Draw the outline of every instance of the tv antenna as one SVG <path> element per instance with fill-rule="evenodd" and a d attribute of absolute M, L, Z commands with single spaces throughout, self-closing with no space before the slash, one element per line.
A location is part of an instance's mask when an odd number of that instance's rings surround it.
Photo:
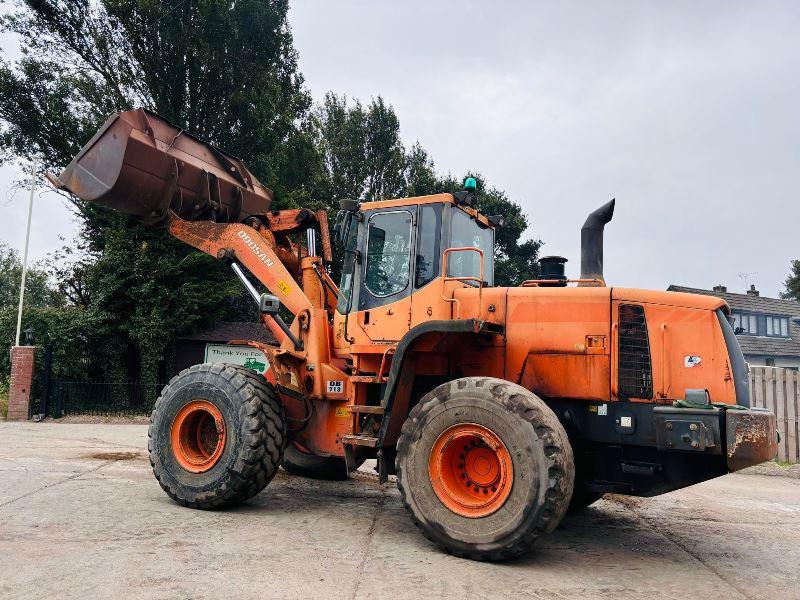
<path fill-rule="evenodd" d="M 744 280 L 745 286 L 745 291 L 749 290 L 748 283 L 748 278 L 758 274 L 760 272 L 748 272 L 750 273 L 739 272 L 738 275 L 739 278 Z"/>

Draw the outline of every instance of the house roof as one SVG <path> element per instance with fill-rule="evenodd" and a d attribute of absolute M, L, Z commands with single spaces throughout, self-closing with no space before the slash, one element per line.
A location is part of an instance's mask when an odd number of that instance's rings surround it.
<path fill-rule="evenodd" d="M 266 344 L 278 345 L 278 342 L 274 335 L 262 324 L 257 322 L 234 322 L 222 321 L 210 328 L 190 335 L 180 337 L 179 339 L 189 341 L 196 341 L 210 343 L 227 343 L 233 340 L 243 340 L 254 341 Z"/>
<path fill-rule="evenodd" d="M 674 285 L 670 285 L 668 291 L 707 295 L 721 298 L 726 301 L 732 310 L 736 310 L 760 314 L 789 317 L 789 332 L 792 339 L 739 334 L 737 336 L 744 355 L 753 355 L 793 357 L 800 357 L 800 302 L 789 300 L 752 295 L 718 291 Z"/>

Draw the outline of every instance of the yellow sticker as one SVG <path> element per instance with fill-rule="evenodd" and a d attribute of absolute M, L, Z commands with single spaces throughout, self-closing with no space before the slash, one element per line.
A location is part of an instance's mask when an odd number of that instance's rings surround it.
<path fill-rule="evenodd" d="M 337 417 L 347 417 L 351 416 L 351 411 L 345 407 L 337 407 L 335 413 Z"/>
<path fill-rule="evenodd" d="M 598 409 L 597 405 L 590 405 L 589 407 L 589 411 L 595 413 L 599 412 L 598 411 Z"/>
<path fill-rule="evenodd" d="M 291 289 L 289 285 L 284 281 L 279 281 L 277 284 L 278 288 L 285 294 L 289 294 Z"/>

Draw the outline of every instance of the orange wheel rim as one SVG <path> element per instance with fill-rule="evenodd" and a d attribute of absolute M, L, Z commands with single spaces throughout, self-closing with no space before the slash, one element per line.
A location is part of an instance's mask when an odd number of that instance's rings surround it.
<path fill-rule="evenodd" d="M 502 440 L 491 430 L 479 424 L 459 424 L 449 428 L 439 435 L 431 450 L 428 464 L 430 481 L 435 492 L 443 504 L 454 513 L 469 518 L 478 518 L 492 514 L 504 504 L 510 494 L 513 482 L 513 467 L 511 456 Z"/>
<path fill-rule="evenodd" d="M 182 407 L 173 421 L 171 429 L 171 446 L 173 454 L 182 468 L 193 473 L 201 473 L 209 470 L 217 463 L 224 449 L 226 440 L 224 419 L 218 408 L 206 400 L 194 400 Z"/>

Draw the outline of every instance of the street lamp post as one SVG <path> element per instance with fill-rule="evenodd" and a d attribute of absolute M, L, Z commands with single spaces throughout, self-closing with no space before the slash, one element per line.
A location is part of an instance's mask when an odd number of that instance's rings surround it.
<path fill-rule="evenodd" d="M 19 346 L 20 340 L 21 327 L 23 307 L 27 270 L 28 254 L 33 204 L 35 188 L 36 166 L 35 162 L 31 169 L 31 183 L 29 199 L 27 226 L 23 258 L 23 267 L 20 288 L 17 322 L 16 331 L 15 346 Z"/>

